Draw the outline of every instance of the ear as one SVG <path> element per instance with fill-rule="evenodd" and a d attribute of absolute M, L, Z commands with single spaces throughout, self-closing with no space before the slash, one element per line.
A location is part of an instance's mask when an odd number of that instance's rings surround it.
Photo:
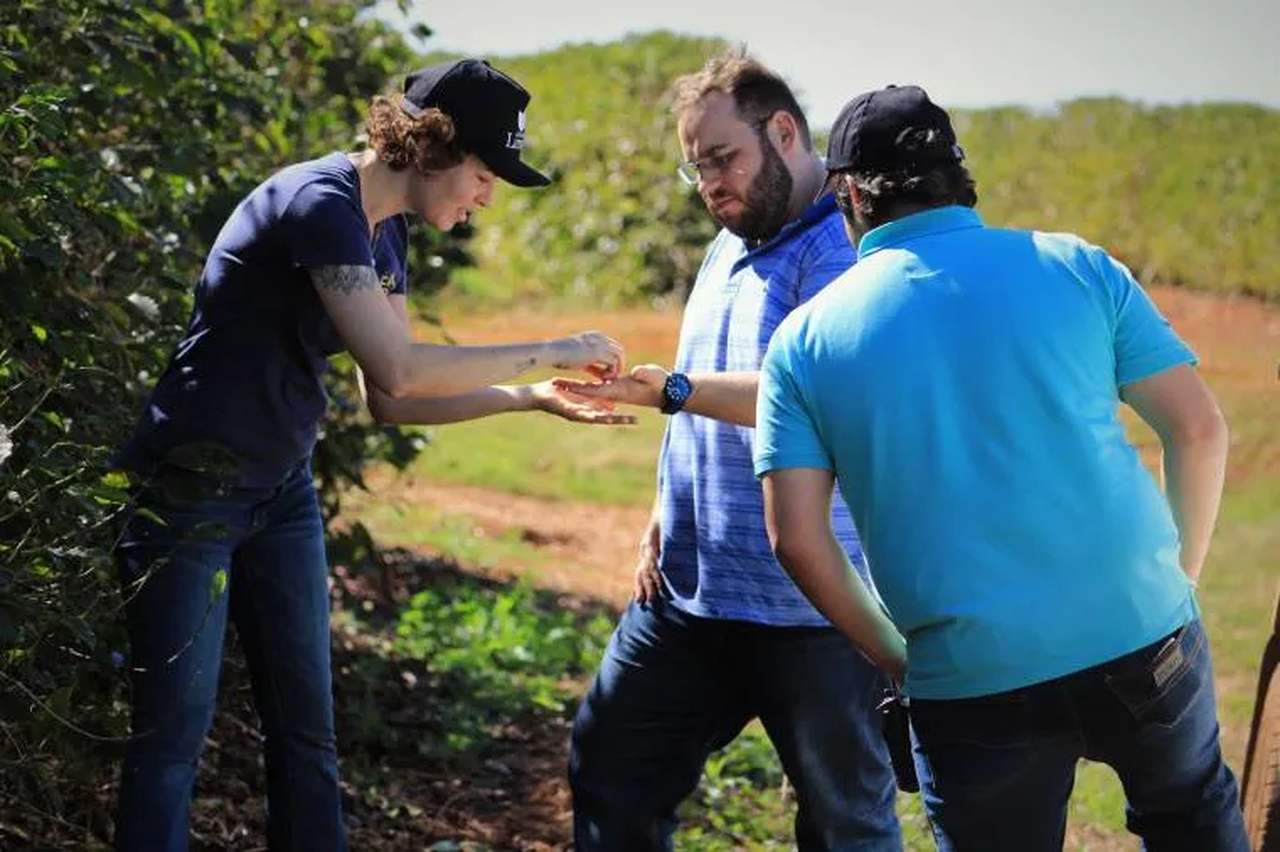
<path fill-rule="evenodd" d="M 845 182 L 849 194 L 850 200 L 855 210 L 861 207 L 861 195 L 858 187 L 850 174 L 844 173 L 839 176 L 840 180 Z"/>
<path fill-rule="evenodd" d="M 777 138 L 779 151 L 784 155 L 792 153 L 802 147 L 801 137 L 797 123 L 794 117 L 789 111 L 779 109 L 771 116 L 769 124 L 773 127 Z"/>

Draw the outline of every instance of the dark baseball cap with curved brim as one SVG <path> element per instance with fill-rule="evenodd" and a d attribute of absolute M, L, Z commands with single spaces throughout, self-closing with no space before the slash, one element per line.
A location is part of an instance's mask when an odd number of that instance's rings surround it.
<path fill-rule="evenodd" d="M 477 156 L 499 177 L 510 184 L 521 187 L 547 186 L 551 179 L 520 160 L 520 154 L 525 144 L 526 108 L 532 96 L 518 82 L 480 59 L 462 59 L 425 68 L 409 74 L 405 81 L 401 108 L 411 116 L 417 117 L 429 108 L 438 108 L 453 119 L 463 147 Z"/>
<path fill-rule="evenodd" d="M 849 170 L 866 172 L 893 171 L 919 172 L 937 165 L 964 161 L 964 153 L 958 144 L 948 113 L 930 100 L 926 92 L 920 86 L 891 86 L 864 93 L 850 100 L 841 110 L 831 130 L 826 161 L 828 172 Z"/>

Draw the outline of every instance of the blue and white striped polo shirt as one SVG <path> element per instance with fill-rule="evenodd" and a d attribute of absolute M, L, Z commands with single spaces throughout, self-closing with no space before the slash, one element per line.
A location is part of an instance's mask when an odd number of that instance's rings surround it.
<path fill-rule="evenodd" d="M 693 615 L 781 626 L 814 626 L 827 624 L 788 577 L 772 553 L 764 523 L 762 487 L 753 473 L 754 429 L 681 412 L 669 419 L 658 467 L 662 538 L 660 566 L 672 604 Z M 781 320 L 854 264 L 855 256 L 832 196 L 825 194 L 771 240 L 751 250 L 742 239 L 723 229 L 708 249 L 684 314 L 675 369 L 685 373 L 759 370 L 771 336 Z M 833 527 L 859 573 L 866 577 L 865 561 L 847 508 L 837 494 L 833 512 Z"/>

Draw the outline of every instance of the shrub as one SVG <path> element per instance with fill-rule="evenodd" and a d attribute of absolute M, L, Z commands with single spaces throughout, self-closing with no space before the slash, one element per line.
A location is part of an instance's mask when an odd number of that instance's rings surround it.
<path fill-rule="evenodd" d="M 191 292 L 209 243 L 233 206 L 253 185 L 286 163 L 353 146 L 363 106 L 414 58 L 397 33 L 357 14 L 361 5 L 279 0 L 227 0 L 205 3 L 136 3 L 129 0 L 21 0 L 0 5 L 0 195 L 0 448 L 0 759 L 6 763 L 0 793 L 60 811 L 59 788 L 101 768 L 95 737 L 118 738 L 126 732 L 120 603 L 109 555 L 120 515 L 130 499 L 125 476 L 107 471 L 109 454 L 127 432 L 188 318 Z M 331 383 L 337 399 L 316 462 L 328 515 L 337 513 L 337 496 L 373 457 L 404 464 L 418 448 L 409 439 L 356 416 L 349 361 L 340 363 Z M 416 290 L 436 289 L 464 255 L 455 240 L 417 233 L 412 248 Z"/>

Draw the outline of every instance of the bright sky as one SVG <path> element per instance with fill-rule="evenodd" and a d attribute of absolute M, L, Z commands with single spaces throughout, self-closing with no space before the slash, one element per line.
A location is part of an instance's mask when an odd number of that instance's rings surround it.
<path fill-rule="evenodd" d="M 537 52 L 566 42 L 609 41 L 628 33 L 663 29 L 746 42 L 751 52 L 784 75 L 797 91 L 814 126 L 828 127 L 842 104 L 856 93 L 890 83 L 918 83 L 943 106 L 980 106 L 1015 103 L 1044 107 L 1081 95 L 1117 95 L 1148 102 L 1174 103 L 1208 100 L 1252 101 L 1280 107 L 1280 56 L 1274 42 L 1280 31 L 1280 0 L 966 0 L 914 0 L 904 3 L 856 3 L 849 0 L 784 0 L 770 4 L 740 0 L 629 0 L 625 3 L 584 0 L 490 0 L 486 2 L 415 0 L 407 17 L 385 0 L 380 15 L 406 26 L 422 21 L 435 31 L 420 47 L 491 57 Z"/>

